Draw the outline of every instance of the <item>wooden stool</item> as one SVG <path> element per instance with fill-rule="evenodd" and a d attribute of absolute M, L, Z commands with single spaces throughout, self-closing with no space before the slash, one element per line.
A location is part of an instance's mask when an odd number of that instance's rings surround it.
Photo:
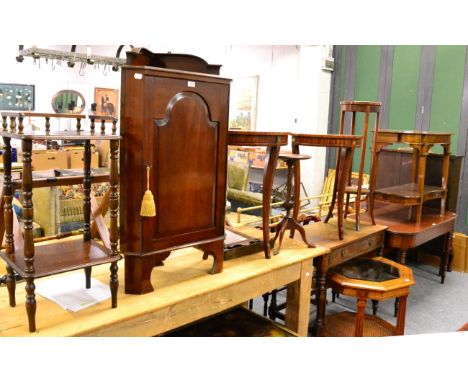
<path fill-rule="evenodd" d="M 298 161 L 311 158 L 310 156 L 301 154 L 281 154 L 278 158 L 284 161 L 287 165 L 288 169 L 286 187 L 286 198 L 284 202 L 284 206 L 286 210 L 286 215 L 277 226 L 274 241 L 279 237 L 279 242 L 277 246 L 275 246 L 274 253 L 275 255 L 279 253 L 286 228 L 292 230 L 296 229 L 299 231 L 303 241 L 307 244 L 309 248 L 314 248 L 315 246 L 307 241 L 306 235 L 303 226 L 298 223 L 291 211 L 297 201 L 292 200 L 292 188 L 293 168 Z M 300 184 L 294 184 L 295 189 L 300 187 Z"/>
<path fill-rule="evenodd" d="M 345 125 L 346 113 L 352 112 L 351 125 L 349 134 L 353 135 L 358 134 L 356 131 L 356 113 L 364 113 L 364 123 L 362 133 L 363 138 L 361 155 L 359 162 L 358 180 L 356 185 L 351 185 L 351 173 L 352 169 L 350 169 L 347 186 L 345 190 L 346 197 L 345 208 L 345 217 L 346 219 L 349 209 L 350 195 L 355 193 L 356 230 L 360 230 L 360 214 L 361 194 L 367 194 L 367 206 L 369 207 L 369 197 L 370 189 L 366 189 L 362 188 L 364 168 L 367 147 L 366 147 L 369 130 L 369 121 L 371 112 L 376 114 L 374 127 L 374 131 L 377 132 L 379 128 L 379 119 L 381 102 L 353 101 L 343 101 L 341 104 L 341 111 L 340 134 L 345 134 Z M 373 224 L 375 225 L 373 214 L 373 210 L 369 209 L 369 213 Z M 374 141 L 376 136 L 374 132 Z"/>
<path fill-rule="evenodd" d="M 334 268 L 329 271 L 328 282 L 333 291 L 349 296 L 357 297 L 357 313 L 344 312 L 332 315 L 325 319 L 325 336 L 379 336 L 404 335 L 406 308 L 406 302 L 410 287 L 415 284 L 411 269 L 405 266 L 382 257 L 374 258 L 357 258 Z M 376 316 L 365 315 L 366 299 L 372 299 L 377 301 L 399 297 L 400 305 L 396 326 Z"/>

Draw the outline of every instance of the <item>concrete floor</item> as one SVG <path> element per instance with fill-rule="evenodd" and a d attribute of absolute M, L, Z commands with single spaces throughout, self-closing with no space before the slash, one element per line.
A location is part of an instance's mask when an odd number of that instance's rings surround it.
<path fill-rule="evenodd" d="M 428 265 L 410 262 L 406 265 L 412 268 L 416 283 L 411 289 L 407 304 L 405 335 L 455 332 L 468 321 L 468 273 L 452 272 L 447 273 L 445 283 L 441 285 L 438 273 L 438 268 Z M 328 303 L 326 309 L 327 314 L 337 313 L 346 310 L 355 312 L 356 306 L 356 299 L 346 296 L 340 296 L 335 303 L 331 302 L 331 291 L 328 289 Z M 393 316 L 394 306 L 394 299 L 379 302 L 378 316 L 394 324 L 396 320 Z M 263 314 L 263 298 L 256 298 L 254 302 L 254 309 L 258 314 Z M 279 293 L 278 302 L 284 302 L 286 291 Z M 311 322 L 315 319 L 316 311 L 312 304 L 311 309 Z M 372 314 L 371 304 L 369 300 L 366 313 Z M 277 319 L 278 323 L 282 321 Z"/>

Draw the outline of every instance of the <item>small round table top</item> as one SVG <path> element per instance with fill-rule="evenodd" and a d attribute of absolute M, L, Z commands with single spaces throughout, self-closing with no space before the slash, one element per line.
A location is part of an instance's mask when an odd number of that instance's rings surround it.
<path fill-rule="evenodd" d="M 289 159 L 290 161 L 301 160 L 310 159 L 311 157 L 311 156 L 303 154 L 279 154 L 278 158 L 282 160 L 288 161 Z"/>

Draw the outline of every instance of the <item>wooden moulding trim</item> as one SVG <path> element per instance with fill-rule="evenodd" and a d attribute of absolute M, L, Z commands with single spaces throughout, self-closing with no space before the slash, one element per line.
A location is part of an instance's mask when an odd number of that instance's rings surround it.
<path fill-rule="evenodd" d="M 377 113 L 379 114 L 382 103 L 380 102 L 371 102 L 349 101 L 343 101 L 345 102 L 341 102 L 341 111 L 352 112 Z"/>
<path fill-rule="evenodd" d="M 224 236 L 220 236 L 215 238 L 212 238 L 207 240 L 203 240 L 196 242 L 185 243 L 181 245 L 171 247 L 158 250 L 141 252 L 125 252 L 125 256 L 150 256 L 161 253 L 166 252 L 173 251 L 189 247 L 194 247 L 205 244 L 218 241 L 224 241 L 225 239 L 225 234 Z"/>
<path fill-rule="evenodd" d="M 356 148 L 361 147 L 362 141 L 362 136 L 350 135 L 344 135 L 334 134 L 326 135 L 304 134 L 292 134 L 293 144 L 301 145 L 306 146 L 333 147 L 352 148 Z"/>
<path fill-rule="evenodd" d="M 450 144 L 451 137 L 452 133 L 435 133 L 429 132 L 407 131 L 401 131 L 379 130 L 377 134 L 377 142 L 394 142 L 403 143 L 426 144 Z"/>
<path fill-rule="evenodd" d="M 123 138 L 117 134 L 113 135 L 109 134 L 103 134 L 99 132 L 94 132 L 94 133 L 86 131 L 74 132 L 66 133 L 68 132 L 46 133 L 39 133 L 25 132 L 21 133 L 17 132 L 0 131 L 0 136 L 7 137 L 15 139 L 30 140 L 50 140 L 52 139 L 67 140 L 120 140 Z"/>
<path fill-rule="evenodd" d="M 36 117 L 57 118 L 83 119 L 86 118 L 86 115 L 80 114 L 58 113 L 44 113 L 32 112 L 28 112 L 24 111 L 26 112 L 2 112 L 1 114 L 2 116 L 13 117 Z"/>
<path fill-rule="evenodd" d="M 92 115 L 88 115 L 89 119 L 99 120 L 110 121 L 118 121 L 118 118 L 112 116 L 98 115 L 94 114 Z"/>
<path fill-rule="evenodd" d="M 135 70 L 139 72 L 148 72 L 149 75 L 156 75 L 162 77 L 178 78 L 183 79 L 188 79 L 193 81 L 194 78 L 198 78 L 202 81 L 211 82 L 225 83 L 229 84 L 232 80 L 230 79 L 221 77 L 217 75 L 186 71 L 171 69 L 166 69 L 164 68 L 145 66 L 125 65 L 120 68 L 124 71 L 125 69 L 131 70 Z"/>
<path fill-rule="evenodd" d="M 283 146 L 288 144 L 288 139 L 289 133 L 256 132 L 248 131 L 234 131 L 230 130 L 228 133 L 228 145 L 235 146 Z"/>

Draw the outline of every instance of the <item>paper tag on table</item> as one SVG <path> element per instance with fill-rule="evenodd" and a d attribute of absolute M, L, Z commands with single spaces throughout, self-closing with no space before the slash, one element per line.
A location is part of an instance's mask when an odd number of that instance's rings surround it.
<path fill-rule="evenodd" d="M 75 312 L 91 306 L 110 298 L 111 294 L 109 286 L 95 279 L 91 278 L 91 289 L 85 289 L 85 275 L 84 274 L 71 274 L 55 278 L 49 280 L 45 279 L 36 281 L 36 293 L 56 303 L 65 309 Z"/>

